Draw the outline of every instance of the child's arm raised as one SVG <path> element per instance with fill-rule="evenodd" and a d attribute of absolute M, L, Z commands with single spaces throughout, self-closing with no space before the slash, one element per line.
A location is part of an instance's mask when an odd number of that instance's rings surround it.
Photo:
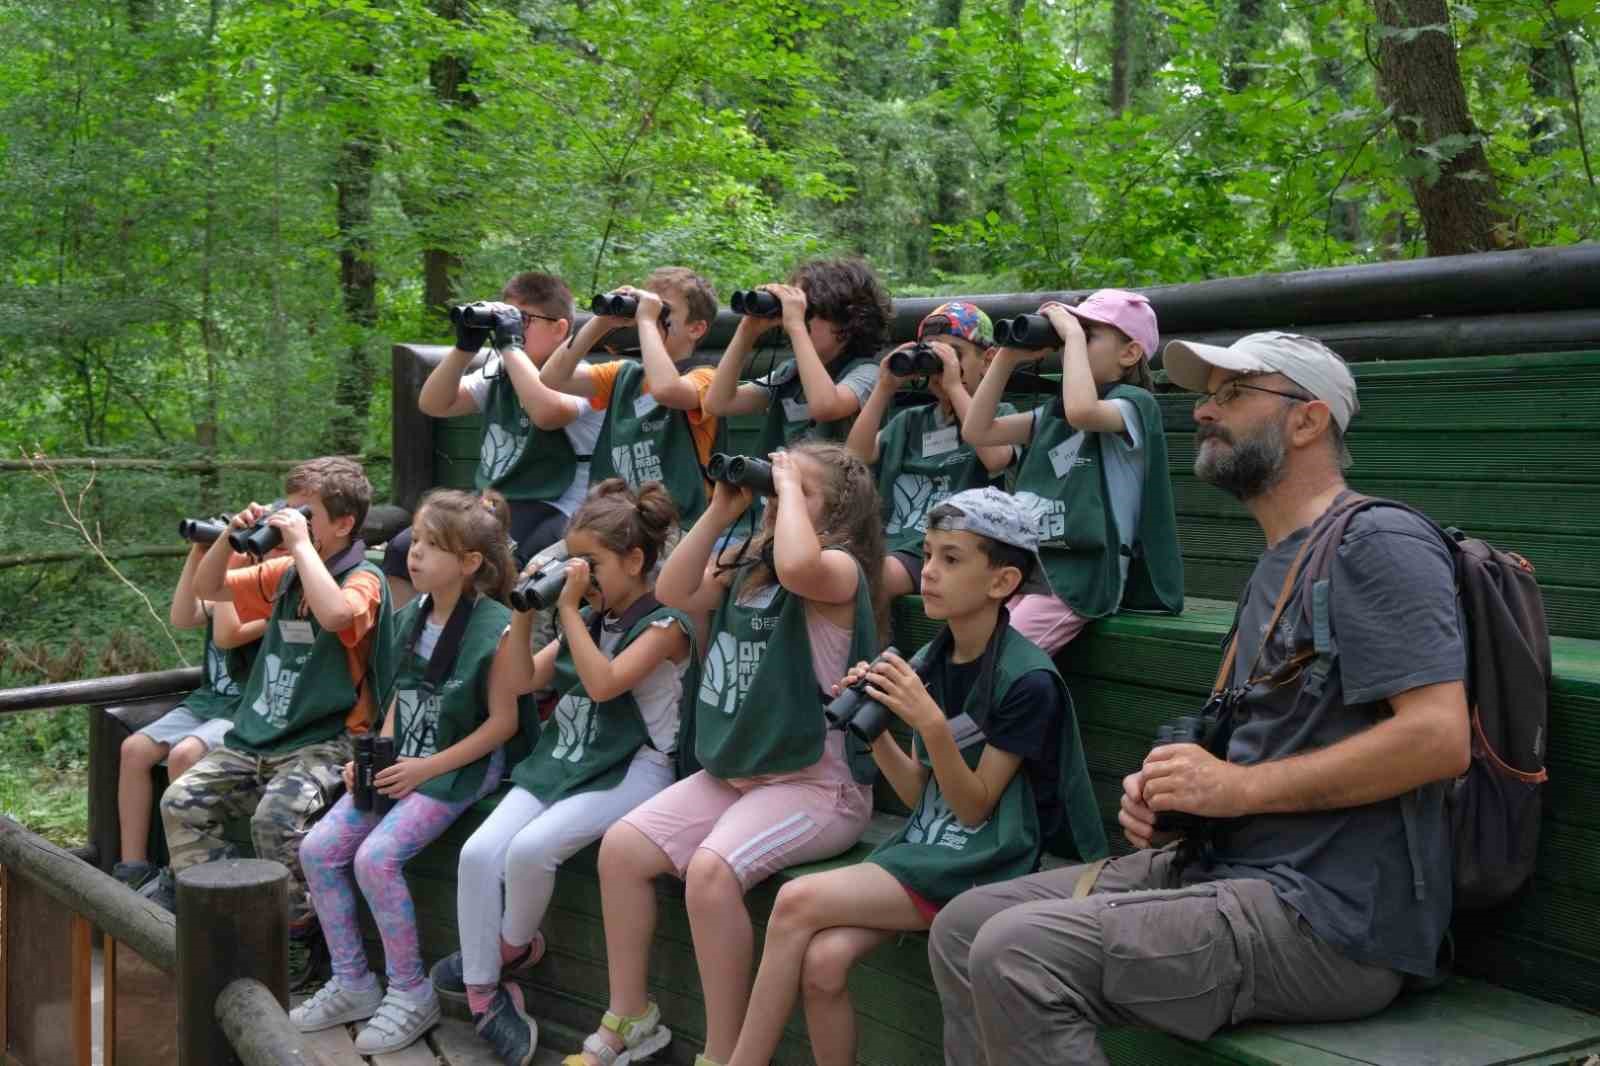
<path fill-rule="evenodd" d="M 258 640 L 264 635 L 267 619 L 257 619 L 242 623 L 232 602 L 211 602 L 213 626 L 212 641 L 218 648 L 226 650 L 245 646 Z"/>
<path fill-rule="evenodd" d="M 199 561 L 193 579 L 193 594 L 201 599 L 216 602 L 231 602 L 234 597 L 226 582 L 229 566 L 233 553 L 225 535 L 217 538 Z M 267 507 L 253 502 L 230 519 L 229 530 L 246 530 L 267 513 Z"/>
<path fill-rule="evenodd" d="M 804 598 L 828 604 L 843 604 L 853 600 L 861 577 L 860 568 L 849 553 L 841 551 L 824 551 L 812 522 L 798 466 L 790 452 L 772 453 L 773 479 L 778 491 L 774 541 L 774 569 L 779 582 L 791 592 Z"/>
<path fill-rule="evenodd" d="M 195 593 L 194 577 L 206 550 L 201 544 L 192 544 L 185 558 L 172 598 L 169 610 L 169 619 L 174 628 L 187 630 L 203 626 L 206 620 L 205 602 Z M 224 537 L 217 539 L 226 541 Z"/>
<path fill-rule="evenodd" d="M 912 668 L 900 656 L 886 654 L 870 671 L 867 692 L 919 733 L 932 765 L 934 775 L 949 806 L 964 826 L 975 827 L 986 821 L 1021 764 L 1021 757 L 986 744 L 975 770 L 968 767 L 950 731 L 947 719 Z"/>
<path fill-rule="evenodd" d="M 831 422 L 850 417 L 860 409 L 860 400 L 850 388 L 833 380 L 812 343 L 806 317 L 807 298 L 803 290 L 793 285 L 767 285 L 766 289 L 779 297 L 782 305 L 782 319 L 795 355 L 796 366 L 812 420 L 818 423 Z"/>
<path fill-rule="evenodd" d="M 689 636 L 677 625 L 650 628 L 612 660 L 596 643 L 579 611 L 590 582 L 590 568 L 584 559 L 569 559 L 567 566 L 567 579 L 557 604 L 563 632 L 579 678 L 588 696 L 596 702 L 604 702 L 632 690 L 664 660 L 680 661 L 689 650 Z"/>
<path fill-rule="evenodd" d="M 869 465 L 878 461 L 880 449 L 878 436 L 886 415 L 892 404 L 894 395 L 904 379 L 897 377 L 889 371 L 888 360 L 894 353 L 909 345 L 902 345 L 884 356 L 880 363 L 880 373 L 866 404 L 861 408 L 860 415 L 852 423 L 845 447 Z"/>
<path fill-rule="evenodd" d="M 269 520 L 270 525 L 280 530 L 284 547 L 292 558 L 301 584 L 303 599 L 322 628 L 336 634 L 350 629 L 356 624 L 360 611 L 351 598 L 361 596 L 357 590 L 350 590 L 353 595 L 349 597 L 332 575 L 311 540 L 307 519 L 295 508 L 285 508 L 274 513 Z"/>
<path fill-rule="evenodd" d="M 700 392 L 683 376 L 667 351 L 659 322 L 663 302 L 655 292 L 628 287 L 623 290 L 638 300 L 635 322 L 640 342 L 641 360 L 651 396 L 663 406 L 679 410 L 698 412 L 701 408 Z M 671 329 L 688 330 L 688 323 L 673 322 Z"/>
<path fill-rule="evenodd" d="M 733 337 L 717 365 L 711 385 L 702 400 L 705 413 L 719 417 L 758 413 L 765 409 L 768 398 L 768 390 L 760 384 L 739 382 L 745 362 L 760 335 L 773 326 L 771 319 L 753 316 L 745 316 L 740 319 Z"/>
<path fill-rule="evenodd" d="M 996 350 L 976 393 L 972 396 L 962 420 L 961 436 L 974 447 L 1027 444 L 1032 439 L 1034 423 L 1032 413 L 1013 414 L 996 418 L 996 410 L 1014 369 L 1022 363 L 1040 358 L 1043 353 L 1001 347 Z"/>
<path fill-rule="evenodd" d="M 566 394 L 586 398 L 593 395 L 594 389 L 590 367 L 582 361 L 594 345 L 610 333 L 627 325 L 627 319 L 610 316 L 593 316 L 555 350 L 539 372 L 540 381 L 548 387 Z"/>
<path fill-rule="evenodd" d="M 1063 416 L 1073 428 L 1089 432 L 1123 433 L 1126 428 L 1122 407 L 1115 401 L 1101 399 L 1088 360 L 1086 335 L 1078 318 L 1059 303 L 1051 302 L 1041 306 L 1041 312 L 1064 340 L 1062 379 Z"/>
<path fill-rule="evenodd" d="M 479 408 L 471 392 L 462 385 L 462 379 L 471 361 L 477 354 L 477 347 L 470 351 L 463 349 L 458 327 L 457 347 L 452 348 L 430 372 L 418 396 L 418 408 L 423 413 L 436 418 L 458 417 L 477 413 Z"/>
<path fill-rule="evenodd" d="M 974 400 L 967 390 L 961 373 L 960 358 L 953 348 L 943 342 L 935 341 L 930 345 L 943 363 L 943 372 L 940 379 L 940 385 L 949 401 L 957 424 L 963 425 Z M 974 448 L 986 471 L 993 475 L 997 475 L 1011 464 L 1014 454 L 1013 445 L 1008 443 Z"/>
<path fill-rule="evenodd" d="M 563 428 L 578 418 L 583 410 L 582 402 L 575 398 L 556 391 L 541 381 L 540 372 L 518 342 L 503 348 L 500 353 L 504 372 L 508 374 L 520 402 L 535 426 L 546 431 Z"/>
<path fill-rule="evenodd" d="M 748 509 L 751 499 L 751 490 L 720 482 L 715 485 L 711 502 L 664 563 L 656 581 L 655 594 L 662 604 L 693 614 L 702 614 L 713 610 L 721 601 L 726 588 L 726 580 L 718 576 L 712 558 L 715 543 L 725 530 Z"/>
<path fill-rule="evenodd" d="M 514 702 L 517 696 L 549 687 L 554 675 L 554 664 L 559 645 L 558 641 L 552 640 L 536 654 L 529 654 L 534 614 L 530 612 L 513 612 L 511 621 L 497 648 L 494 667 L 491 673 L 491 699 L 496 685 L 501 686 Z"/>

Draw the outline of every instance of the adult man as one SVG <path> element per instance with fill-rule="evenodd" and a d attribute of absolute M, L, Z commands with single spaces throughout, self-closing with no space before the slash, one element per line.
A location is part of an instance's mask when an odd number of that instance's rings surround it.
<path fill-rule="evenodd" d="M 1296 589 L 1277 627 L 1270 622 L 1288 568 L 1316 522 L 1345 494 L 1343 432 L 1357 408 L 1355 382 L 1339 356 L 1314 340 L 1280 332 L 1247 336 L 1228 348 L 1174 341 L 1164 351 L 1171 380 L 1198 392 L 1195 474 L 1243 500 L 1268 543 L 1241 597 L 1238 647 L 1228 684 L 1243 688 L 1224 762 L 1193 743 L 1159 746 L 1125 782 L 1119 820 L 1137 851 L 1096 870 L 1075 866 L 974 890 L 951 902 L 934 925 L 929 954 L 944 1007 L 946 1060 L 953 1064 L 1018 1062 L 1105 1063 L 1095 1031 L 1101 1025 L 1144 1025 L 1196 1040 L 1242 1020 L 1346 1020 L 1380 1010 L 1398 993 L 1405 975 L 1429 976 L 1451 912 L 1451 862 L 1440 783 L 1464 771 L 1470 758 L 1462 630 L 1448 551 L 1421 521 L 1390 507 L 1355 517 L 1336 555 L 1325 609 L 1309 612 L 1332 627 L 1321 661 L 1313 657 L 1313 626 Z M 1183 811 L 1212 820 L 1212 846 L 1187 861 L 1153 825 L 1162 811 Z"/>

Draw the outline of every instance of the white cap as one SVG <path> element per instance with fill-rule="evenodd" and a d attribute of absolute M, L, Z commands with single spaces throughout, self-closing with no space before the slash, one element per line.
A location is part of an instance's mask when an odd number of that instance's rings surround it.
<path fill-rule="evenodd" d="M 1280 373 L 1327 405 L 1342 432 L 1359 409 L 1356 384 L 1343 358 L 1314 338 L 1290 333 L 1270 331 L 1246 335 L 1227 347 L 1184 341 L 1170 341 L 1163 351 L 1162 365 L 1170 381 L 1189 391 L 1206 392 L 1211 367 L 1242 373 Z"/>

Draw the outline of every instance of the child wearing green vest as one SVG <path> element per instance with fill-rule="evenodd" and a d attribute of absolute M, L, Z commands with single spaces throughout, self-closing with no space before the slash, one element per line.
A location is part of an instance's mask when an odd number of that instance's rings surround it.
<path fill-rule="evenodd" d="M 927 930 L 942 904 L 970 887 L 1033 872 L 1046 842 L 1055 837 L 1075 856 L 1091 861 L 1108 850 L 1067 690 L 1048 656 L 1009 625 L 1004 603 L 1015 593 L 1044 589 L 1034 514 L 1017 500 L 990 486 L 957 493 L 929 513 L 922 589 L 926 613 L 947 623 L 921 653 L 917 670 L 894 654 L 871 666 L 859 662 L 833 691 L 866 679 L 867 691 L 914 732 L 909 753 L 887 729 L 872 742 L 871 755 L 911 815 L 896 835 L 876 849 L 864 863 L 798 878 L 781 888 L 767 927 L 764 950 L 741 1034 L 728 1066 L 763 1066 L 770 1061 L 803 984 L 808 1031 L 818 1066 L 846 1066 L 855 1062 L 855 1018 L 845 981 L 855 962 L 900 933 Z"/>
<path fill-rule="evenodd" d="M 370 1019 L 354 1039 L 357 1051 L 372 1056 L 399 1050 L 418 1040 L 440 1018 L 440 1005 L 423 971 L 413 904 L 401 867 L 439 836 L 474 802 L 498 787 L 504 766 L 501 747 L 517 730 L 516 706 L 489 708 L 490 671 L 510 614 L 503 602 L 515 573 L 503 519 L 475 495 L 444 489 L 425 496 L 413 519 L 409 563 L 411 582 L 420 595 L 395 616 L 398 662 L 394 695 L 379 734 L 395 740 L 396 762 L 374 776 L 373 790 L 395 802 L 385 814 L 355 808 L 354 762 L 342 768 L 346 792 L 303 842 L 300 854 L 312 901 L 330 949 L 332 976 L 314 996 L 290 1012 L 290 1021 L 303 1033 Z M 386 992 L 368 968 L 357 911 L 356 885 L 368 903 L 385 950 Z"/>
<path fill-rule="evenodd" d="M 605 835 L 598 860 L 610 979 L 610 1006 L 599 1027 L 565 1066 L 640 1062 L 672 1039 L 645 987 L 656 911 L 654 878 L 667 873 L 683 879 L 706 1009 L 707 1041 L 703 1063 L 723 1060 L 733 1051 L 750 986 L 754 931 L 743 898 L 749 889 L 785 866 L 826 858 L 852 846 L 870 821 L 874 769 L 863 748 L 847 748 L 843 733 L 827 730 L 823 711 L 825 690 L 852 662 L 876 653 L 882 544 L 876 493 L 867 466 L 838 444 L 808 440 L 771 456 L 777 501 L 766 508 L 761 532 L 748 546 L 730 547 L 714 558 L 714 542 L 751 504 L 750 490 L 718 483 L 710 506 L 668 559 L 656 584 L 661 599 L 691 613 L 715 609 L 693 711 L 695 754 L 703 768 L 632 811 Z"/>
<path fill-rule="evenodd" d="M 704 410 L 719 417 L 764 413 L 765 419 L 756 455 L 771 453 L 806 435 L 842 441 L 848 419 L 860 411 L 873 389 L 878 371 L 874 357 L 887 338 L 893 315 L 892 302 L 870 265 L 862 258 L 812 261 L 797 267 L 787 283 L 760 286 L 780 299 L 780 321 L 793 349 L 793 357 L 755 382 L 739 383 L 747 360 L 760 337 L 775 325 L 772 317 L 743 316 L 717 367 L 713 382 L 703 401 Z"/>
<path fill-rule="evenodd" d="M 484 420 L 476 487 L 497 490 L 510 501 L 512 537 L 518 566 L 560 538 L 569 518 L 588 490 L 590 457 L 601 427 L 602 414 L 577 398 L 559 393 L 541 381 L 540 369 L 567 337 L 575 314 L 571 291 L 560 278 L 535 271 L 514 275 L 503 288 L 500 301 L 483 305 L 496 321 L 492 330 L 457 322 L 454 346 L 430 373 L 417 399 L 420 411 L 437 419 L 482 414 Z M 404 529 L 387 546 L 384 565 L 397 600 L 403 604 L 410 594 L 405 571 L 410 532 Z M 486 343 L 494 349 L 481 368 L 469 372 L 467 367 Z"/>
<path fill-rule="evenodd" d="M 193 583 L 200 598 L 232 603 L 242 623 L 266 618 L 266 630 L 224 745 L 211 751 L 164 792 L 161 807 L 173 872 L 232 854 L 222 830 L 228 820 L 248 813 L 256 857 L 282 862 L 289 869 L 290 979 L 293 988 L 309 984 L 325 954 L 301 874 L 298 849 L 312 822 L 339 792 L 342 766 L 351 759 L 351 732 L 365 732 L 389 702 L 394 680 L 392 618 L 382 573 L 365 559 L 365 543 L 356 535 L 371 503 L 371 487 L 359 464 L 339 456 L 307 461 L 291 470 L 284 484 L 288 506 L 273 513 L 253 502 L 232 519 L 231 529 L 244 530 L 263 518 L 281 534 L 285 556 L 230 571 L 228 539 L 219 537 L 200 561 Z M 157 898 L 170 907 L 171 884 Z M 309 522 L 296 508 L 309 507 Z"/>
<path fill-rule="evenodd" d="M 651 575 L 678 514 L 664 485 L 651 481 L 636 491 L 620 479 L 609 479 L 594 487 L 566 530 L 567 576 L 557 607 L 563 637 L 528 655 L 531 613 L 516 613 L 497 662 L 493 703 L 512 707 L 521 694 L 552 687 L 562 694 L 533 751 L 509 770 L 514 786 L 461 849 L 458 873 L 458 927 L 462 949 L 433 966 L 432 981 L 441 996 L 466 1002 L 479 1033 L 505 1064 L 528 1066 L 537 1047 L 537 1027 L 526 1011 L 518 979 L 538 963 L 546 950 L 541 929 L 561 862 L 596 840 L 623 814 L 673 782 L 682 680 L 697 643 L 699 623 L 685 612 L 661 605 L 651 592 Z"/>
<path fill-rule="evenodd" d="M 997 416 L 997 406 L 1013 371 L 1021 364 L 1042 358 L 1048 350 L 998 349 L 963 421 L 962 436 L 976 446 L 1010 444 L 1026 446 L 1013 491 L 1039 515 L 1043 564 L 1050 592 L 1023 596 L 1011 606 L 1011 624 L 1052 656 L 1091 621 L 1125 608 L 1179 612 L 1182 608 L 1182 566 L 1161 411 L 1153 394 L 1147 360 L 1159 340 L 1155 314 L 1144 295 L 1107 288 L 1093 293 L 1075 307 L 1048 301 L 1040 309 L 1062 340 L 1062 385 L 1059 399 L 1026 413 Z"/>
<path fill-rule="evenodd" d="M 178 706 L 125 739 L 121 744 L 118 783 L 120 859 L 113 868 L 113 877 L 135 890 L 155 877 L 159 871 L 147 861 L 152 786 L 151 771 L 165 759 L 169 781 L 177 779 L 210 750 L 222 744 L 241 695 L 239 680 L 247 674 L 255 645 L 266 628 L 261 619 L 242 626 L 231 604 L 209 602 L 195 596 L 193 578 L 206 546 L 192 544 L 173 592 L 169 615 L 172 625 L 180 630 L 205 626 L 202 685 L 187 696 Z M 249 564 L 246 556 L 234 555 L 229 562 L 230 569 Z M 230 667 L 237 663 L 242 667 L 235 678 Z"/>
<path fill-rule="evenodd" d="M 652 272 L 641 289 L 623 285 L 615 291 L 638 298 L 635 317 L 594 316 L 554 354 L 541 371 L 541 379 L 552 388 L 587 399 L 604 417 L 589 474 L 595 482 L 618 476 L 635 489 L 652 480 L 662 482 L 678 506 L 681 526 L 691 526 L 710 500 L 710 486 L 703 471 L 717 445 L 720 420 L 701 408 L 715 373 L 710 365 L 693 363 L 694 355 L 717 313 L 716 293 L 704 278 L 685 267 L 663 267 Z M 633 324 L 638 329 L 640 358 L 586 364 L 579 360 L 609 333 Z M 659 321 L 663 309 L 669 313 L 664 328 Z"/>
<path fill-rule="evenodd" d="M 882 359 L 875 389 L 850 430 L 846 446 L 876 469 L 888 554 L 884 559 L 883 582 L 887 599 L 916 592 L 920 587 L 922 544 L 928 511 L 954 493 L 994 481 L 1015 460 L 1016 449 L 1008 445 L 977 449 L 961 440 L 959 429 L 984 372 L 984 354 L 993 341 L 993 328 L 988 315 L 971 303 L 955 301 L 940 305 L 918 325 L 917 342 L 928 342 L 942 362 L 943 371 L 926 377 L 936 402 L 902 409 L 882 425 L 896 392 L 913 378 L 894 375 L 889 366 L 895 353 L 913 347 L 904 344 Z M 996 411 L 1001 417 L 1012 412 L 1010 405 L 1001 403 Z"/>

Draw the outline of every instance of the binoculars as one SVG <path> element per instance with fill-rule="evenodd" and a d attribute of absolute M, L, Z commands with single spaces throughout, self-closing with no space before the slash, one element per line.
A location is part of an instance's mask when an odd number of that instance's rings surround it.
<path fill-rule="evenodd" d="M 178 522 L 178 533 L 181 538 L 194 544 L 210 545 L 227 532 L 229 522 L 224 518 L 205 519 L 199 518 L 184 518 Z"/>
<path fill-rule="evenodd" d="M 933 375 L 942 372 L 943 363 L 929 344 L 920 341 L 914 347 L 892 353 L 888 359 L 888 370 L 897 377 L 907 377 L 917 375 Z"/>
<path fill-rule="evenodd" d="M 732 456 L 722 453 L 714 453 L 706 466 L 706 474 L 710 480 L 749 488 L 758 495 L 775 496 L 776 492 L 772 474 L 772 467 L 769 462 L 749 456 Z"/>
<path fill-rule="evenodd" d="M 569 556 L 563 541 L 559 542 L 541 553 L 542 558 L 537 568 L 527 576 L 519 578 L 508 595 L 508 602 L 513 609 L 519 612 L 548 609 L 556 604 L 563 590 L 567 576 L 566 566 Z"/>
<path fill-rule="evenodd" d="M 735 314 L 746 316 L 765 317 L 773 317 L 780 314 L 782 306 L 780 299 L 770 291 L 754 290 L 737 290 L 732 293 L 730 299 L 731 307 Z"/>
<path fill-rule="evenodd" d="M 1203 714 L 1182 716 L 1158 728 L 1151 749 L 1170 744 L 1193 743 L 1210 749 L 1217 733 L 1217 720 L 1214 716 Z M 1201 816 L 1178 811 L 1165 811 L 1156 813 L 1155 828 L 1163 832 L 1193 832 L 1208 820 Z"/>
<path fill-rule="evenodd" d="M 636 314 L 639 302 L 636 296 L 619 293 L 606 293 L 593 296 L 590 303 L 590 309 L 593 314 L 616 317 L 629 317 Z M 660 325 L 663 329 L 667 328 L 670 316 L 670 307 L 663 303 L 658 319 Z"/>
<path fill-rule="evenodd" d="M 394 764 L 397 759 L 394 738 L 364 734 L 354 738 L 354 789 L 352 795 L 353 806 L 359 811 L 386 814 L 395 803 L 394 799 L 379 792 L 373 782 L 377 775 Z"/>
<path fill-rule="evenodd" d="M 486 303 L 475 303 L 453 306 L 449 312 L 449 318 L 453 326 L 464 326 L 468 328 L 493 329 L 495 324 L 494 313 Z"/>
<path fill-rule="evenodd" d="M 268 513 L 247 530 L 232 530 L 227 533 L 229 546 L 236 552 L 259 558 L 282 544 L 282 534 L 280 530 L 267 524 L 271 515 L 286 508 L 286 501 L 279 500 L 268 506 Z M 302 506 L 293 509 L 299 511 L 308 521 L 313 517 L 310 506 Z"/>
<path fill-rule="evenodd" d="M 1000 346 L 1022 349 L 1055 348 L 1064 342 L 1046 317 L 1038 314 L 1023 314 L 1010 319 L 1002 319 L 994 323 L 995 343 Z"/>
<path fill-rule="evenodd" d="M 863 742 L 869 744 L 876 740 L 889 725 L 893 712 L 866 693 L 868 682 L 865 675 L 861 680 L 843 691 L 826 706 L 824 713 L 829 729 L 844 729 Z M 907 662 L 914 671 L 920 672 L 925 663 L 929 645 Z M 890 645 L 873 662 L 874 667 L 890 654 L 899 655 L 898 649 Z"/>

